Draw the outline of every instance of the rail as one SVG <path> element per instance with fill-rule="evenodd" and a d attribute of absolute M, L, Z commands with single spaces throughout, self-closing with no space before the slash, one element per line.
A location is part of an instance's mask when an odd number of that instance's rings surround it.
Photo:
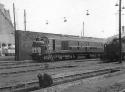
<path fill-rule="evenodd" d="M 44 67 L 42 68 L 40 67 L 36 69 L 23 70 L 10 72 L 2 72 L 1 71 L 0 76 L 5 75 L 11 75 L 9 74 L 13 75 L 11 74 L 17 74 L 31 72 L 41 70 L 45 70 L 49 69 L 47 70 L 52 69 L 59 68 L 57 69 L 62 68 L 69 68 L 78 67 L 74 65 L 68 65 L 66 66 L 51 67 L 46 68 Z"/>
<path fill-rule="evenodd" d="M 52 86 L 59 85 L 61 84 L 70 82 L 82 79 L 84 79 L 88 78 L 102 75 L 115 72 L 120 71 L 121 68 L 120 67 L 117 67 L 113 68 L 108 68 L 94 71 L 82 73 L 80 73 L 72 75 L 64 76 L 56 78 L 53 79 L 54 82 Z M 39 86 L 39 82 L 37 81 L 33 81 L 29 82 L 16 85 L 13 85 L 5 87 L 0 87 L 0 92 L 27 92 L 40 89 Z"/>

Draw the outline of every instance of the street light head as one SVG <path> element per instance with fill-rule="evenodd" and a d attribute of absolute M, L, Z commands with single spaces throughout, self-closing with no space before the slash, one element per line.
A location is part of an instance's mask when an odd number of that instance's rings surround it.
<path fill-rule="evenodd" d="M 90 15 L 88 9 L 86 14 L 87 16 Z"/>
<path fill-rule="evenodd" d="M 117 2 L 115 5 L 115 6 L 119 6 Z"/>
<path fill-rule="evenodd" d="M 67 22 L 67 20 L 65 16 L 64 18 L 64 22 Z"/>
<path fill-rule="evenodd" d="M 87 14 L 87 16 L 91 14 L 87 13 L 86 16 Z"/>
<path fill-rule="evenodd" d="M 123 6 L 122 9 L 125 9 L 125 6 Z"/>
<path fill-rule="evenodd" d="M 46 20 L 46 25 L 48 25 L 48 20 Z"/>

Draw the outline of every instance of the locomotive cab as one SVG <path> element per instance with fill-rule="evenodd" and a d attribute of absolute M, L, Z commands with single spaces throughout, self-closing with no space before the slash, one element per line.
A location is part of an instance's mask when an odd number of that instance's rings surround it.
<path fill-rule="evenodd" d="M 46 42 L 45 37 L 43 38 L 42 36 L 41 38 L 37 38 L 33 41 L 32 48 L 32 55 L 31 55 L 33 60 L 42 60 L 43 55 L 45 55 L 47 50 L 47 40 Z"/>

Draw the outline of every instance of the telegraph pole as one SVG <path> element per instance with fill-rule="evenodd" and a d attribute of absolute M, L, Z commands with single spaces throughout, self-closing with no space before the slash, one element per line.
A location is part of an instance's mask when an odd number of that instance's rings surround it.
<path fill-rule="evenodd" d="M 123 0 L 119 0 L 119 63 L 122 63 L 122 48 L 121 35 L 121 1 Z"/>
<path fill-rule="evenodd" d="M 83 38 L 84 36 L 84 20 L 83 22 Z"/>
<path fill-rule="evenodd" d="M 14 28 L 15 40 L 15 62 L 17 59 L 17 46 L 16 33 L 16 26 L 15 13 L 15 6 L 13 2 L 13 11 L 14 23 Z"/>
<path fill-rule="evenodd" d="M 26 10 L 24 10 L 24 29 L 26 32 Z"/>
<path fill-rule="evenodd" d="M 14 23 L 14 30 L 16 30 L 16 26 L 15 15 L 15 6 L 13 2 L 13 11 Z"/>

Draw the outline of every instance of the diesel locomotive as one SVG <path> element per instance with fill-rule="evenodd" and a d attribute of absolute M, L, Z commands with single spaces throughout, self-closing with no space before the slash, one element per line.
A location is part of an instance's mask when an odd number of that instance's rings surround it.
<path fill-rule="evenodd" d="M 33 60 L 36 60 L 41 62 L 44 61 L 52 61 L 63 60 L 72 59 L 76 59 L 80 57 L 88 58 L 92 58 L 93 56 L 93 58 L 100 57 L 101 53 L 102 55 L 104 51 L 104 43 L 105 43 L 104 39 L 98 38 L 86 37 L 82 37 L 66 35 L 59 35 L 53 36 L 52 34 L 51 38 L 49 35 L 49 37 L 45 36 L 39 37 L 35 39 L 34 40 L 32 46 L 32 55 L 31 55 Z"/>

